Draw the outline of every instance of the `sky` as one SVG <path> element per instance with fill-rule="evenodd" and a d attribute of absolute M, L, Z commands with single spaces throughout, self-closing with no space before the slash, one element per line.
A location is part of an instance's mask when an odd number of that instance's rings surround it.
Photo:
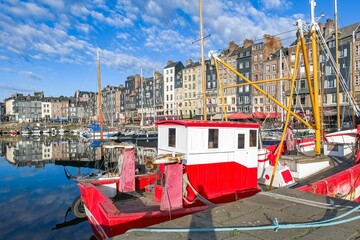
<path fill-rule="evenodd" d="M 140 73 L 145 77 L 151 77 L 154 70 L 162 72 L 168 60 L 186 62 L 189 58 L 197 62 L 201 57 L 199 15 L 199 0 L 120 0 L 116 1 L 94 0 L 39 0 L 35 1 L 9 0 L 0 0 L 0 102 L 17 92 L 28 96 L 38 91 L 43 91 L 46 97 L 73 96 L 76 90 L 96 92 L 98 87 L 97 80 L 97 53 L 100 52 L 101 86 L 118 86 L 125 83 L 126 77 Z M 277 35 L 286 47 L 294 39 L 296 29 L 293 24 L 298 18 L 310 23 L 310 5 L 308 0 L 203 0 L 202 12 L 205 41 L 205 58 L 209 51 L 226 49 L 231 40 L 240 45 L 244 39 L 251 39 L 258 43 L 264 34 Z M 360 21 L 358 10 L 360 6 L 360 0 L 337 0 L 339 27 L 343 27 Z M 318 21 L 325 22 L 328 18 L 334 19 L 334 0 L 316 0 L 315 16 L 325 15 Z"/>

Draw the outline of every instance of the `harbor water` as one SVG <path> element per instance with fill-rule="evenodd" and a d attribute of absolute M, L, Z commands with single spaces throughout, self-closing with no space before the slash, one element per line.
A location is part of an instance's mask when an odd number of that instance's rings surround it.
<path fill-rule="evenodd" d="M 71 146 L 71 140 L 67 140 L 53 139 L 47 142 L 18 139 L 10 142 L 0 138 L 1 147 L 0 158 L 0 208 L 2 213 L 0 216 L 0 239 L 91 239 L 93 234 L 86 218 L 79 218 L 71 211 L 71 207 L 74 201 L 79 195 L 79 191 L 75 182 L 67 178 L 63 168 L 67 167 L 66 171 L 75 174 L 80 171 L 85 172 L 95 171 L 95 169 L 84 167 L 65 166 L 59 163 L 69 160 L 68 154 L 58 154 L 59 159 L 55 159 L 50 156 L 53 150 L 47 150 L 53 147 L 62 149 L 66 152 L 70 150 L 67 146 Z"/>
<path fill-rule="evenodd" d="M 79 198 L 79 190 L 73 176 L 86 175 L 102 171 L 115 166 L 101 160 L 101 152 L 98 142 L 84 141 L 73 136 L 57 138 L 30 135 L 26 137 L 6 138 L 0 138 L 0 208 L 2 213 L 0 217 L 0 239 L 95 239 L 86 217 L 83 216 L 84 212 L 74 211 L 74 204 Z M 154 146 L 153 142 L 147 145 Z"/>

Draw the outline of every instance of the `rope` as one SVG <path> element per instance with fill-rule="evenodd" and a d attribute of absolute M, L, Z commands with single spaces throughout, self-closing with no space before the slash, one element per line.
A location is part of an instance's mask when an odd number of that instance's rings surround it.
<path fill-rule="evenodd" d="M 310 222 L 306 223 L 288 224 L 280 224 L 277 218 L 273 219 L 272 225 L 259 226 L 241 227 L 223 227 L 201 228 L 165 228 L 167 229 L 159 228 L 136 228 L 128 230 L 126 233 L 137 232 L 176 233 L 204 232 L 216 232 L 239 231 L 243 231 L 266 230 L 273 230 L 277 232 L 281 229 L 292 229 L 313 228 L 326 227 L 338 225 L 343 224 L 349 222 L 360 220 L 360 216 L 356 216 L 348 219 L 340 220 L 339 219 L 343 218 L 360 209 L 360 204 L 358 206 L 347 212 L 343 214 L 336 217 L 320 221 Z"/>
<path fill-rule="evenodd" d="M 217 205 L 209 201 L 197 192 L 197 191 L 191 184 L 188 178 L 188 177 L 187 173 L 184 173 L 183 176 L 183 182 L 186 184 L 183 184 L 183 197 L 184 201 L 185 201 L 190 204 L 194 203 L 197 200 L 199 200 L 205 204 L 209 206 L 214 207 Z M 187 192 L 188 193 L 186 189 L 187 186 L 189 186 L 195 194 L 196 196 L 194 200 L 193 201 L 189 201 L 186 196 L 187 196 Z"/>

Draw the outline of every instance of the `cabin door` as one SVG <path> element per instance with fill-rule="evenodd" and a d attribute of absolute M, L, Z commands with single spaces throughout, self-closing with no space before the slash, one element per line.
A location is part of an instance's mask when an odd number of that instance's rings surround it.
<path fill-rule="evenodd" d="M 258 157 L 258 149 L 257 130 L 253 129 L 236 129 L 235 132 L 235 140 L 234 138 L 235 146 L 235 161 L 249 168 L 257 167 Z"/>

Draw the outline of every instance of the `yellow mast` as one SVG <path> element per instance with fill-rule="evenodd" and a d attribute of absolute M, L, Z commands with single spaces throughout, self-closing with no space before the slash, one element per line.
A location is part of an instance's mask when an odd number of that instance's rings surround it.
<path fill-rule="evenodd" d="M 202 82 L 203 100 L 203 112 L 204 120 L 207 120 L 206 105 L 206 84 L 205 71 L 204 52 L 204 39 L 203 32 L 202 13 L 202 0 L 199 0 L 199 7 L 200 25 L 200 32 L 201 50 L 201 62 Z"/>
<path fill-rule="evenodd" d="M 315 16 L 315 2 L 316 1 L 312 0 L 310 1 L 311 7 L 311 30 L 310 32 L 312 49 L 313 69 L 313 81 L 314 89 L 313 87 L 314 101 L 313 110 L 314 114 L 315 128 L 315 155 L 318 156 L 321 154 L 321 127 L 320 123 L 319 102 L 319 97 L 318 76 L 318 71 L 317 50 L 317 45 L 316 41 L 317 39 L 316 30 L 315 25 L 316 27 Z"/>
<path fill-rule="evenodd" d="M 97 69 L 98 75 L 97 73 L 98 81 L 98 100 L 99 114 L 98 119 L 99 117 L 100 131 L 100 135 L 101 153 L 101 159 L 103 156 L 103 121 L 102 104 L 102 99 L 101 86 L 101 82 L 100 65 L 100 51 L 98 51 L 97 65 Z"/>

